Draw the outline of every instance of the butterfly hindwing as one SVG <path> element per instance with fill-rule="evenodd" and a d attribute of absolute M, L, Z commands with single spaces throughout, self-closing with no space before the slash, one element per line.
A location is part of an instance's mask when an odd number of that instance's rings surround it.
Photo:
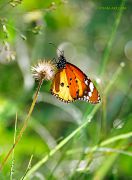
<path fill-rule="evenodd" d="M 53 80 L 51 89 L 51 93 L 59 99 L 65 102 L 70 103 L 68 102 L 73 102 L 74 100 L 74 99 L 71 95 L 70 93 L 69 86 L 65 70 L 67 69 L 60 69 L 56 74 Z"/>

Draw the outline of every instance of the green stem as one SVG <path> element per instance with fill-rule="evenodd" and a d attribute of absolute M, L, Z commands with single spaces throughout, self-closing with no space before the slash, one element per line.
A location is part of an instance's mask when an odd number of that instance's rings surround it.
<path fill-rule="evenodd" d="M 101 76 L 104 74 L 106 65 L 108 61 L 111 49 L 112 49 L 113 42 L 115 37 L 116 32 L 120 22 L 122 14 L 123 14 L 123 10 L 122 6 L 123 8 L 125 4 L 125 0 L 122 0 L 120 7 L 119 13 L 118 13 L 114 24 L 113 27 L 110 37 L 109 41 L 108 42 L 107 46 L 103 54 L 103 58 L 102 59 L 100 68 L 99 73 Z"/>
<path fill-rule="evenodd" d="M 101 140 L 104 139 L 106 137 L 107 129 L 106 117 L 107 115 L 106 102 L 106 96 L 103 96 L 102 103 L 102 114 L 101 127 L 101 134 L 100 132 L 101 136 L 100 138 Z"/>
<path fill-rule="evenodd" d="M 31 155 L 27 168 L 24 175 L 20 180 L 24 180 L 25 175 L 26 175 L 29 170 L 31 166 L 32 158 L 33 160 L 33 155 Z"/>
<path fill-rule="evenodd" d="M 14 148 L 13 150 L 12 157 L 12 161 L 10 175 L 10 180 L 13 180 L 14 166 Z M 13 143 L 15 143 L 17 130 L 17 112 L 16 114 L 15 126 L 14 133 L 14 139 Z"/>
<path fill-rule="evenodd" d="M 108 139 L 104 141 L 99 145 L 101 146 L 105 146 L 109 144 L 122 139 L 126 139 L 131 137 L 132 136 L 132 132 L 130 132 L 128 133 L 119 135 Z"/>
<path fill-rule="evenodd" d="M 122 139 L 126 139 L 132 137 L 132 132 L 128 132 L 130 133 L 121 134 L 113 137 L 101 142 L 99 145 L 94 146 L 91 150 L 92 152 L 97 151 L 95 150 L 99 147 L 106 146 L 107 145 L 115 142 Z"/>

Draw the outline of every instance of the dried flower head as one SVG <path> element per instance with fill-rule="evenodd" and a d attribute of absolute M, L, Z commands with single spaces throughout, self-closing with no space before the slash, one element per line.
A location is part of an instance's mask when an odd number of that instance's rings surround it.
<path fill-rule="evenodd" d="M 54 77 L 55 71 L 55 65 L 50 61 L 41 61 L 43 60 L 39 61 L 36 65 L 31 68 L 33 76 L 36 80 L 50 80 Z"/>

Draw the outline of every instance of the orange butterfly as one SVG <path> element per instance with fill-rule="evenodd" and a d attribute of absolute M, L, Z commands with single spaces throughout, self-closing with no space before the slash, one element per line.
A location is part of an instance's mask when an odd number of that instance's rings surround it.
<path fill-rule="evenodd" d="M 64 52 L 61 52 L 60 56 L 58 58 L 59 61 L 55 64 L 57 64 L 57 72 L 54 77 L 51 88 L 51 93 L 56 97 L 64 102 L 68 103 L 72 102 L 76 100 L 83 100 L 93 104 L 99 103 L 101 101 L 99 93 L 93 83 L 79 68 L 72 64 L 66 61 L 65 57 L 64 56 Z"/>

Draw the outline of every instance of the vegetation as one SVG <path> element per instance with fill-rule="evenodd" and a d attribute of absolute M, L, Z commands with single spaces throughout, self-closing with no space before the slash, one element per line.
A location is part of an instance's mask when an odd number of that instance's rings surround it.
<path fill-rule="evenodd" d="M 132 176 L 131 170 L 132 164 L 132 114 L 131 109 L 132 105 L 131 86 L 132 88 L 131 76 L 132 60 L 131 19 L 132 4 L 129 0 L 113 1 L 102 1 L 73 0 L 69 1 L 65 0 L 46 1 L 34 0 L 30 1 L 26 0 L 1 0 L 0 3 L 0 138 L 0 161 L 1 167 L 0 176 L 0 180 L 27 179 L 38 180 L 36 179 L 57 180 L 61 179 L 68 180 L 85 180 L 120 179 L 129 180 Z M 36 82 L 30 68 L 40 60 L 52 60 L 57 59 L 57 48 L 64 50 L 64 54 L 67 60 L 77 66 L 87 74 L 96 84 L 100 92 L 102 101 L 96 105 L 92 105 L 86 102 L 78 101 L 70 104 L 66 104 L 60 101 L 50 94 L 50 88 L 52 81 L 46 81 Z M 55 44 L 56 48 L 52 45 L 50 43 Z"/>

